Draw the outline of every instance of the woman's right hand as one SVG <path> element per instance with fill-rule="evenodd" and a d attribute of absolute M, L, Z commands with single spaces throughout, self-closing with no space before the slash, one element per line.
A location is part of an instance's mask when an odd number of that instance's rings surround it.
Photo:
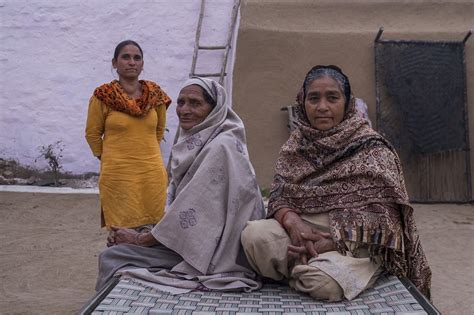
<path fill-rule="evenodd" d="M 336 250 L 336 245 L 330 236 L 330 233 L 323 232 L 313 228 L 311 234 L 302 233 L 302 237 L 304 241 L 305 246 L 299 246 L 288 245 L 288 251 L 291 257 L 298 257 L 303 254 L 307 254 L 309 252 L 308 248 L 312 248 L 312 257 L 316 257 L 320 254 L 327 252 Z"/>
<path fill-rule="evenodd" d="M 302 236 L 304 234 L 312 234 L 312 226 L 301 219 L 299 215 L 295 212 L 291 211 L 284 215 L 282 223 L 290 238 L 291 244 L 295 247 L 306 249 L 304 251 L 296 252 L 290 246 L 288 250 L 288 255 L 293 258 L 299 258 L 303 264 L 307 264 L 308 260 L 312 257 L 317 256 L 316 252 L 313 245 L 313 242 L 309 240 L 305 240 Z"/>

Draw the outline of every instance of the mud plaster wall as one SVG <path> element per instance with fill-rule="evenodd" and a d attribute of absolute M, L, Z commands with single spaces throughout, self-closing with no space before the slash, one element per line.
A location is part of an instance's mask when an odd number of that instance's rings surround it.
<path fill-rule="evenodd" d="M 470 29 L 474 29 L 474 1 L 282 1 L 248 0 L 242 3 L 233 82 L 233 106 L 243 119 L 247 129 L 249 151 L 260 185 L 264 187 L 270 186 L 279 149 L 288 137 L 287 116 L 279 108 L 293 103 L 297 92 L 307 71 L 315 64 L 337 64 L 348 74 L 355 95 L 364 99 L 368 105 L 370 118 L 375 124 L 375 74 L 373 42 L 380 26 L 384 25 L 383 39 L 462 40 Z M 466 44 L 466 65 L 471 148 L 473 147 L 474 111 L 474 34 Z"/>
<path fill-rule="evenodd" d="M 116 44 L 125 39 L 135 39 L 143 47 L 145 65 L 141 78 L 156 81 L 175 100 L 182 84 L 189 75 L 201 0 L 119 0 L 73 0 L 69 1 L 51 0 L 32 1 L 20 0 L 0 0 L 0 143 L 0 158 L 16 160 L 23 164 L 41 168 L 45 166 L 44 159 L 35 160 L 39 154 L 38 147 L 60 141 L 64 144 L 62 163 L 65 171 L 76 173 L 98 171 L 99 163 L 92 155 L 84 138 L 84 127 L 89 99 L 95 87 L 117 77 L 110 66 Z M 233 4 L 233 0 L 208 0 L 203 26 L 201 44 L 206 45 L 221 45 L 225 43 Z M 220 69 L 220 51 L 200 55 L 197 71 L 215 72 Z M 167 114 L 169 132 L 166 136 L 166 142 L 161 145 L 166 162 L 177 125 L 174 102 Z M 228 73 L 232 73 L 233 58 L 229 58 Z M 230 91 L 231 85 L 230 79 L 226 84 Z"/>

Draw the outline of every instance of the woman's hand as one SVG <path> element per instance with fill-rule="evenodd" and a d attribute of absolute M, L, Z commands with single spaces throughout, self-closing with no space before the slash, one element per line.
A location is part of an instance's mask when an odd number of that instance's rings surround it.
<path fill-rule="evenodd" d="M 111 232 L 110 230 L 109 235 L 107 238 L 107 246 L 109 247 L 114 245 L 123 244 L 133 244 L 137 245 L 138 232 L 132 229 L 116 227 L 117 226 L 111 226 Z"/>
<path fill-rule="evenodd" d="M 131 244 L 135 245 L 148 247 L 149 246 L 153 246 L 159 244 L 159 243 L 150 232 L 140 233 L 132 229 L 116 227 L 117 226 L 111 226 L 111 230 L 107 239 L 107 246 L 109 247 L 114 245 L 123 244 Z"/>
<path fill-rule="evenodd" d="M 320 254 L 327 252 L 336 250 L 335 242 L 331 239 L 329 233 L 322 232 L 316 229 L 312 229 L 312 233 L 308 234 L 306 233 L 302 233 L 302 239 L 307 242 L 307 240 L 311 242 L 315 254 L 311 257 L 316 257 Z M 308 252 L 307 246 L 294 246 L 290 245 L 288 249 L 289 250 L 289 254 L 293 257 L 304 254 Z"/>
<path fill-rule="evenodd" d="M 336 246 L 334 241 L 330 238 L 323 238 L 313 243 L 314 248 L 317 253 L 320 254 L 331 251 L 335 251 L 336 250 Z"/>
<path fill-rule="evenodd" d="M 291 244 L 288 249 L 288 255 L 293 258 L 299 258 L 303 264 L 307 264 L 308 259 L 317 255 L 316 251 L 314 249 L 312 241 L 303 239 L 302 234 L 312 234 L 312 228 L 310 224 L 303 221 L 298 214 L 292 211 L 290 212 L 284 211 L 287 212 L 283 215 L 282 222 L 283 226 L 287 232 L 289 236 L 291 241 L 292 247 L 304 248 L 306 250 L 295 253 L 291 248 Z"/>

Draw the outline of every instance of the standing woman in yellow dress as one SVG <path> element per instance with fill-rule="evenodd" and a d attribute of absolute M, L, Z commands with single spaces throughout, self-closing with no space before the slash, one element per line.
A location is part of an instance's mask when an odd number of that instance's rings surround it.
<path fill-rule="evenodd" d="M 101 160 L 99 183 L 102 225 L 110 230 L 112 226 L 122 226 L 139 229 L 159 222 L 163 215 L 166 199 L 167 177 L 160 150 L 160 142 L 164 135 L 166 119 L 166 109 L 172 101 L 163 90 L 153 81 L 139 80 L 139 76 L 143 69 L 144 62 L 142 49 L 135 41 L 127 40 L 117 44 L 111 64 L 118 74 L 118 79 L 96 88 L 90 100 L 86 128 L 86 139 L 94 156 Z"/>

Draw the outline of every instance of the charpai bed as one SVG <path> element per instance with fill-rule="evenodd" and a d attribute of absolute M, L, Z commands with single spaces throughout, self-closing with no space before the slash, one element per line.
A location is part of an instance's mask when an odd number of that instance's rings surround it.
<path fill-rule="evenodd" d="M 440 314 L 438 310 L 418 291 L 410 281 L 404 278 L 400 279 L 387 273 L 379 278 L 375 285 L 353 300 L 334 303 L 316 301 L 307 295 L 295 291 L 287 286 L 275 284 L 265 284 L 262 289 L 250 293 L 236 292 L 221 292 L 213 291 L 209 292 L 197 291 L 176 295 L 151 289 L 127 279 L 114 278 L 81 309 L 78 314 L 242 314 L 345 314 L 349 315 L 356 314 L 410 314 L 415 315 L 430 314 Z"/>

